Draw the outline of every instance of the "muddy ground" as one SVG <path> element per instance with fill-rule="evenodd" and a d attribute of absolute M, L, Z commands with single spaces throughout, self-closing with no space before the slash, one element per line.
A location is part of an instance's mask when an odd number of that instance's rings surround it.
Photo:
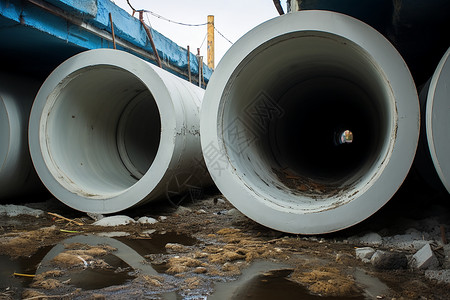
<path fill-rule="evenodd" d="M 425 193 L 400 191 L 386 206 L 367 220 L 346 230 L 331 234 L 316 236 L 303 236 L 283 233 L 264 227 L 242 215 L 216 190 L 209 190 L 196 199 L 188 198 L 174 206 L 172 201 L 153 203 L 120 213 L 136 220 L 144 216 L 154 218 L 158 222 L 143 224 L 137 222 L 113 227 L 94 226 L 94 219 L 84 213 L 73 210 L 52 198 L 38 202 L 22 200 L 24 205 L 45 211 L 38 217 L 21 215 L 13 217 L 0 216 L 0 257 L 13 262 L 22 262 L 13 270 L 5 269 L 0 278 L 0 299 L 243 299 L 300 298 L 297 289 L 303 289 L 302 299 L 399 299 L 450 299 L 450 284 L 425 277 L 426 270 L 412 268 L 401 261 L 405 258 L 409 259 L 418 249 L 396 248 L 388 244 L 369 241 L 371 247 L 391 253 L 400 253 L 402 259 L 377 266 L 358 259 L 354 249 L 366 246 L 365 237 L 375 234 L 384 238 L 403 234 L 420 225 L 423 220 L 432 220 L 447 233 L 450 229 L 448 196 L 431 196 Z M 439 259 L 441 271 L 450 264 L 445 252 Z M 80 236 L 98 237 L 98 244 L 83 240 Z M 91 285 L 97 280 L 87 279 L 91 284 L 81 282 L 93 273 L 100 285 Z M 13 275 L 15 272 L 33 276 Z M 126 256 L 138 255 L 138 260 Z M 444 246 L 443 241 L 437 240 L 437 244 Z M 49 214 L 57 213 L 64 218 Z M 252 280 L 258 284 L 248 285 Z"/>

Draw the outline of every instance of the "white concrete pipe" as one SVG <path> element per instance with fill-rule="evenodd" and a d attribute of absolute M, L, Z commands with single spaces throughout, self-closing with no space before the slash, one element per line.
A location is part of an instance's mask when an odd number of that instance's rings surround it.
<path fill-rule="evenodd" d="M 69 59 L 56 68 L 46 80 L 37 94 L 30 118 L 29 140 L 32 159 L 38 174 L 50 192 L 58 199 L 69 206 L 81 211 L 99 213 L 112 213 L 165 196 L 170 189 L 179 191 L 187 186 L 177 186 L 188 176 L 203 176 L 197 186 L 208 181 L 200 165 L 201 151 L 199 132 L 199 110 L 204 91 L 190 83 L 125 52 L 107 49 L 98 49 L 84 52 Z"/>
<path fill-rule="evenodd" d="M 39 88 L 39 83 L 31 79 L 0 73 L 0 201 L 38 193 L 45 190 L 39 180 L 32 164 L 28 148 L 28 143 L 27 132 L 29 115 L 34 98 Z"/>
<path fill-rule="evenodd" d="M 407 66 L 393 46 L 380 34 L 362 22 L 341 14 L 323 11 L 303 11 L 278 17 L 256 27 L 234 44 L 222 59 L 211 78 L 202 104 L 201 127 L 202 148 L 207 166 L 216 184 L 229 201 L 250 218 L 270 228 L 291 233 L 318 234 L 336 231 L 358 223 L 373 214 L 390 199 L 402 183 L 412 165 L 419 134 L 419 105 L 415 86 Z"/>
<path fill-rule="evenodd" d="M 424 133 L 426 133 L 424 141 L 426 146 L 421 149 L 422 153 L 428 150 L 435 170 L 446 190 L 450 193 L 450 134 L 449 130 L 450 126 L 450 91 L 449 87 L 450 79 L 450 63 L 449 59 L 450 53 L 450 47 L 440 61 L 433 75 L 420 94 L 420 98 L 423 110 L 422 114 L 424 127 L 422 131 L 422 138 Z M 425 179 L 432 177 L 422 162 L 418 170 L 423 172 Z M 436 186 L 432 182 L 431 186 Z"/>

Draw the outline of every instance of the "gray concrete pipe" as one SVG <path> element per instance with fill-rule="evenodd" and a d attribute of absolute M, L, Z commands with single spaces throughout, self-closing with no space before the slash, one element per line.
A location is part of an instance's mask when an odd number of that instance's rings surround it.
<path fill-rule="evenodd" d="M 285 232 L 305 234 L 320 234 L 344 229 L 367 218 L 388 202 L 403 182 L 412 164 L 418 140 L 420 122 L 417 92 L 408 68 L 395 48 L 380 34 L 362 22 L 341 14 L 323 11 L 303 11 L 280 16 L 256 27 L 234 44 L 222 59 L 211 78 L 203 101 L 201 119 L 201 139 L 205 162 L 216 185 L 233 205 L 250 218 L 268 227 Z"/>
<path fill-rule="evenodd" d="M 449 133 L 450 123 L 450 114 L 449 110 L 450 102 L 450 91 L 448 87 L 450 80 L 450 47 L 443 56 L 438 65 L 433 75 L 424 87 L 420 93 L 420 97 L 422 116 L 421 141 L 418 150 L 417 169 L 428 183 L 438 191 L 443 184 L 447 192 L 450 192 L 450 137 Z"/>
<path fill-rule="evenodd" d="M 38 92 L 30 115 L 29 141 L 32 159 L 39 176 L 50 192 L 59 200 L 77 210 L 98 213 L 113 213 L 152 200 L 173 196 L 193 185 L 197 187 L 208 183 L 209 177 L 203 168 L 199 132 L 199 111 L 204 91 L 190 83 L 125 52 L 108 49 L 98 49 L 84 52 L 72 57 L 57 67 L 45 81 Z"/>
<path fill-rule="evenodd" d="M 38 178 L 32 164 L 28 148 L 27 132 L 29 115 L 34 98 L 40 86 L 38 82 L 31 79 L 0 73 L 0 200 L 5 200 L 38 193 L 45 190 Z"/>

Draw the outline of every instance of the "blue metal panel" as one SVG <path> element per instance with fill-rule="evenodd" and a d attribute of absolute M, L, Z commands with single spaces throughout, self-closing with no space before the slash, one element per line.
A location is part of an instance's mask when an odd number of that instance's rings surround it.
<path fill-rule="evenodd" d="M 46 1 L 70 13 L 75 15 L 79 15 L 85 17 L 96 17 L 97 13 L 97 0 L 48 0 Z"/>
<path fill-rule="evenodd" d="M 105 48 L 112 48 L 112 42 L 86 29 L 82 23 L 95 27 L 99 31 L 107 34 L 111 32 L 109 13 L 111 13 L 116 37 L 125 42 L 148 53 L 153 53 L 149 40 L 143 27 L 139 20 L 131 16 L 125 11 L 108 0 L 90 0 L 86 1 L 64 0 L 34 1 L 52 9 L 46 9 L 29 1 L 11 0 L 0 0 L 0 49 L 0 54 L 9 60 L 9 64 L 0 68 L 9 71 L 30 72 L 37 77 L 46 77 L 53 68 L 72 55 L 88 49 Z M 159 55 L 165 63 L 166 69 L 185 79 L 188 72 L 187 57 L 187 50 L 179 46 L 168 38 L 152 29 L 153 38 Z M 193 77 L 198 79 L 198 72 L 199 68 L 196 56 L 190 53 L 191 71 Z M 156 63 L 147 57 L 135 52 L 130 48 L 118 46 L 118 48 L 132 53 L 150 62 Z M 207 83 L 213 71 L 204 64 L 202 69 Z M 59 15 L 53 12 L 59 10 Z"/>

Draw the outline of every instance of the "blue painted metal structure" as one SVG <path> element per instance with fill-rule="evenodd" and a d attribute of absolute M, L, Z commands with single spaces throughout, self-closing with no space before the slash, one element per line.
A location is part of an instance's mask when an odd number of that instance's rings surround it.
<path fill-rule="evenodd" d="M 116 39 L 117 49 L 125 50 L 155 64 L 155 56 L 145 31 L 139 20 L 131 16 L 125 11 L 108 0 L 5 0 L 0 0 L 0 53 L 2 60 L 0 70 L 45 79 L 53 69 L 69 57 L 88 49 L 105 48 L 113 48 L 109 12 L 112 17 Z M 162 62 L 163 68 L 186 80 L 188 76 L 188 54 L 186 49 L 181 47 L 155 30 L 151 29 L 153 39 Z M 198 80 L 199 65 L 196 56 L 190 52 L 190 63 L 193 82 Z M 209 81 L 212 71 L 203 63 L 203 71 L 205 82 Z"/>

